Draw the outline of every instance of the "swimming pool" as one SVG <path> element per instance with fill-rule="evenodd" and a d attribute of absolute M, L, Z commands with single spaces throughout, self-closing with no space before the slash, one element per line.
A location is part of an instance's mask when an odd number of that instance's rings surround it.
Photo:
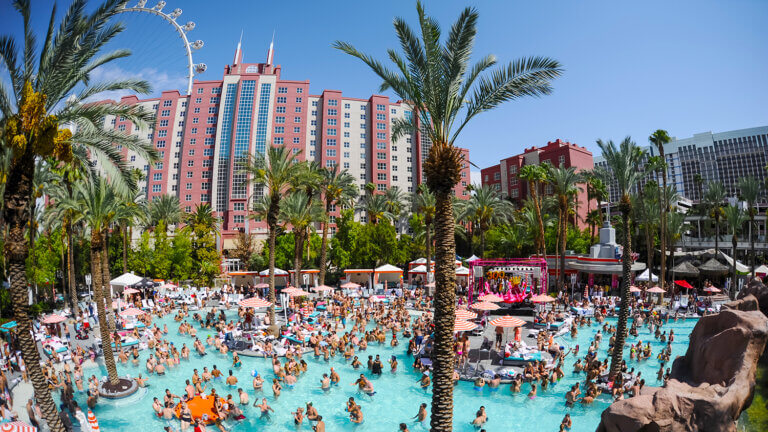
<path fill-rule="evenodd" d="M 239 385 L 249 394 L 250 406 L 242 408 L 247 418 L 240 422 L 226 422 L 226 427 L 232 431 L 261 430 L 295 430 L 292 412 L 311 401 L 325 421 L 328 430 L 354 430 L 378 432 L 397 432 L 399 423 L 406 422 L 412 431 L 428 430 L 428 424 L 418 426 L 413 419 L 421 403 L 430 403 L 431 393 L 421 389 L 416 382 L 420 375 L 411 370 L 412 358 L 405 354 L 407 344 L 404 339 L 397 348 L 371 343 L 366 351 L 356 352 L 364 366 L 355 371 L 339 354 L 328 362 L 313 357 L 311 352 L 303 357 L 310 366 L 292 390 L 285 386 L 278 400 L 274 399 L 271 389 L 272 369 L 268 359 L 241 356 L 243 367 L 233 370 Z M 539 390 L 536 400 L 529 400 L 526 395 L 531 387 L 525 383 L 520 394 L 512 395 L 507 384 L 494 393 L 487 388 L 480 392 L 474 390 L 471 382 L 459 382 L 454 393 L 454 422 L 456 431 L 475 431 L 470 424 L 476 411 L 481 405 L 486 407 L 489 419 L 486 428 L 490 431 L 525 429 L 530 430 L 556 431 L 565 413 L 570 413 L 573 421 L 572 431 L 594 431 L 599 421 L 601 412 L 611 403 L 607 396 L 601 395 L 591 407 L 566 408 L 564 395 L 575 382 L 583 381 L 584 375 L 572 375 L 573 356 L 568 356 L 564 367 L 565 377 L 546 391 Z M 202 358 L 192 350 L 190 360 L 168 371 L 164 377 L 150 376 L 149 387 L 126 399 L 113 401 L 102 398 L 94 410 L 103 431 L 133 430 L 160 431 L 167 422 L 156 418 L 152 409 L 153 396 L 161 398 L 166 388 L 179 395 L 184 394 L 184 382 L 191 377 L 193 369 L 211 368 L 214 364 L 227 375 L 232 362 L 231 355 L 224 356 L 212 351 Z M 660 363 L 655 357 L 665 344 L 657 341 L 644 326 L 637 337 L 628 336 L 628 343 L 637 343 L 638 339 L 650 342 L 654 353 L 652 358 L 641 362 L 629 361 L 629 349 L 624 350 L 628 365 L 641 372 L 648 386 L 659 385 L 655 377 Z M 377 393 L 371 397 L 359 393 L 356 386 L 351 385 L 365 369 L 366 356 L 379 354 L 385 365 L 385 372 L 379 377 L 370 377 Z M 684 321 L 669 322 L 662 330 L 675 329 L 672 358 L 685 353 L 689 335 L 697 320 L 689 319 Z M 582 357 L 599 327 L 594 324 L 580 328 L 576 339 L 566 335 L 561 338 L 561 344 L 568 346 L 580 345 Z M 176 334 L 178 326 L 170 315 L 153 321 L 160 326 L 168 324 L 169 333 L 166 337 L 180 347 L 183 342 L 191 348 L 192 338 Z M 344 403 L 352 396 L 362 408 L 364 419 L 363 425 L 355 426 L 348 419 Z M 320 388 L 321 374 L 329 372 L 331 366 L 341 375 L 341 384 L 325 394 Z M 145 363 L 150 351 L 144 350 L 138 366 L 118 364 L 118 373 L 134 377 L 141 373 L 146 376 Z M 252 406 L 256 397 L 266 397 L 270 406 L 275 410 L 270 419 L 260 419 L 259 409 Z M 264 390 L 257 394 L 253 391 L 251 372 L 258 369 L 265 380 Z M 212 383 L 220 395 L 231 394 L 238 401 L 237 388 L 230 388 L 222 382 Z M 392 375 L 386 362 L 393 354 L 399 359 L 398 371 Z M 609 337 L 604 336 L 599 358 L 604 359 Z M 79 393 L 76 397 L 81 406 L 85 406 L 85 393 Z M 84 370 L 86 376 L 101 374 L 94 368 Z M 299 430 L 312 430 L 306 420 Z M 207 335 L 205 331 L 198 331 L 198 337 L 203 341 Z M 235 312 L 231 310 L 226 312 L 229 319 L 235 319 Z M 173 420 L 173 427 L 178 430 L 178 420 Z M 607 319 L 608 323 L 615 325 L 616 319 Z"/>

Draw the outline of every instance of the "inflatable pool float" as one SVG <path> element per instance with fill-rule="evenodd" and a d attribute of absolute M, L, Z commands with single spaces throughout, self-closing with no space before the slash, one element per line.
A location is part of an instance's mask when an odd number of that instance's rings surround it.
<path fill-rule="evenodd" d="M 220 419 L 218 415 L 214 413 L 214 398 L 209 395 L 205 397 L 198 395 L 186 402 L 193 418 L 201 420 L 207 425 L 213 424 Z M 181 404 L 178 404 L 174 410 L 174 414 L 179 419 L 181 415 Z M 218 398 L 222 405 L 226 404 L 226 400 L 222 398 Z"/>

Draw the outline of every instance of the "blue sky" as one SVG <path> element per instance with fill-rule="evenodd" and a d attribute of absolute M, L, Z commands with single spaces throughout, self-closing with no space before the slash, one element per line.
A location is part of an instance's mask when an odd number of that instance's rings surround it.
<path fill-rule="evenodd" d="M 540 99 L 522 99 L 480 116 L 465 130 L 458 144 L 470 148 L 472 161 L 482 168 L 532 145 L 540 146 L 559 137 L 596 151 L 595 139 L 620 139 L 629 134 L 640 144 L 647 144 L 647 136 L 657 128 L 667 129 L 671 135 L 683 138 L 699 132 L 728 130 L 768 124 L 768 1 L 560 1 L 541 2 L 427 0 L 426 9 L 441 22 L 445 31 L 466 5 L 478 7 L 480 18 L 475 54 L 494 53 L 502 63 L 527 55 L 550 56 L 562 62 L 566 73 L 554 82 L 554 94 Z M 364 51 L 384 58 L 386 48 L 397 46 L 391 24 L 393 16 L 402 16 L 413 22 L 416 12 L 413 1 L 314 1 L 272 2 L 237 0 L 168 0 L 167 10 L 178 7 L 185 9 L 180 21 L 194 20 L 197 26 L 190 36 L 205 41 L 205 47 L 195 53 L 195 61 L 209 65 L 201 79 L 220 79 L 223 66 L 230 62 L 242 29 L 245 62 L 263 62 L 272 32 L 276 31 L 276 63 L 281 64 L 284 79 L 310 80 L 313 94 L 325 89 L 341 89 L 347 96 L 366 97 L 377 91 L 380 81 L 360 62 L 330 47 L 334 39 L 349 41 Z M 130 47 L 136 56 L 100 73 L 99 77 L 138 75 L 153 82 L 157 90 L 184 87 L 184 66 L 179 43 L 168 25 L 147 19 L 127 18 L 128 29 L 113 45 Z M 7 0 L 0 0 L 0 33 L 18 33 L 20 25 Z M 52 1 L 36 0 L 35 24 L 42 34 Z M 69 2 L 59 1 L 60 10 Z"/>

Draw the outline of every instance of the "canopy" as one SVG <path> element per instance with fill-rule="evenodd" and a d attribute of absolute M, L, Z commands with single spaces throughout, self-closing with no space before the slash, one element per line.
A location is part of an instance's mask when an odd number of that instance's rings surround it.
<path fill-rule="evenodd" d="M 472 262 L 480 259 L 480 258 L 473 254 L 471 257 L 467 258 L 466 262 Z"/>
<path fill-rule="evenodd" d="M 130 285 L 133 286 L 143 288 L 149 288 L 154 287 L 154 283 L 155 282 L 150 279 L 146 278 L 143 278 L 138 282 Z"/>
<path fill-rule="evenodd" d="M 333 291 L 334 289 L 335 288 L 325 285 L 321 285 L 316 287 L 310 288 L 313 290 L 317 292 L 324 291 Z"/>
<path fill-rule="evenodd" d="M 712 258 L 706 262 L 700 266 L 699 265 L 699 270 L 704 273 L 715 275 L 723 275 L 729 273 L 729 268 L 718 261 L 714 258 Z"/>
<path fill-rule="evenodd" d="M 504 299 L 494 294 L 486 294 L 488 295 L 481 296 L 477 299 L 484 302 L 500 302 Z"/>
<path fill-rule="evenodd" d="M 290 274 L 286 271 L 275 267 L 274 272 L 275 276 L 279 276 L 284 277 L 282 276 L 287 276 Z M 258 273 L 262 277 L 268 277 L 269 275 L 269 269 L 266 269 Z"/>
<path fill-rule="evenodd" d="M 763 275 L 768 274 L 768 266 L 764 265 L 758 266 L 755 270 L 756 275 Z"/>
<path fill-rule="evenodd" d="M 668 271 L 676 276 L 689 277 L 698 277 L 700 274 L 699 270 L 689 261 L 685 261 L 678 264 Z"/>
<path fill-rule="evenodd" d="M 240 306 L 248 308 L 261 308 L 268 307 L 272 305 L 272 303 L 266 300 L 256 297 L 252 297 L 243 300 L 238 303 Z"/>
<path fill-rule="evenodd" d="M 126 295 L 135 294 L 140 293 L 140 291 L 133 288 L 127 288 L 123 290 L 123 294 Z"/>
<path fill-rule="evenodd" d="M 422 257 L 410 262 L 409 264 L 413 265 L 417 265 L 426 264 L 427 260 L 425 260 L 427 259 Z"/>
<path fill-rule="evenodd" d="M 55 324 L 60 323 L 66 320 L 66 318 L 62 316 L 56 314 L 52 314 L 41 321 L 42 324 Z"/>
<path fill-rule="evenodd" d="M 378 274 L 383 273 L 401 273 L 404 271 L 403 270 L 395 266 L 389 264 L 385 264 L 375 269 L 374 272 Z"/>
<path fill-rule="evenodd" d="M 110 285 L 125 286 L 129 286 L 141 282 L 143 278 L 134 274 L 129 272 L 122 275 L 110 281 Z"/>
<path fill-rule="evenodd" d="M 477 326 L 477 324 L 467 321 L 457 319 L 455 322 L 454 328 L 454 332 L 458 332 L 469 331 L 474 330 Z"/>
<path fill-rule="evenodd" d="M 646 270 L 635 278 L 635 280 L 642 281 L 649 281 L 649 275 L 653 282 L 657 282 L 658 280 L 658 276 L 650 272 L 650 269 L 646 269 Z"/>
<path fill-rule="evenodd" d="M 634 285 L 631 285 L 630 288 L 630 292 L 633 293 L 638 293 L 642 291 L 640 288 Z"/>
<path fill-rule="evenodd" d="M 503 316 L 490 321 L 489 324 L 497 327 L 519 327 L 525 325 L 525 321 L 521 319 L 509 316 Z"/>
<path fill-rule="evenodd" d="M 462 266 L 456 268 L 456 275 L 459 276 L 468 276 L 470 272 L 471 271 L 467 268 Z"/>
<path fill-rule="evenodd" d="M 411 273 L 426 274 L 426 266 L 424 265 L 419 265 L 415 267 L 414 267 L 407 272 Z M 430 272 L 432 273 L 435 271 L 433 270 Z"/>
<path fill-rule="evenodd" d="M 662 294 L 666 292 L 665 290 L 659 287 L 655 286 L 647 290 L 648 293 L 653 293 Z"/>
<path fill-rule="evenodd" d="M 289 292 L 288 291 L 288 295 L 294 297 L 308 296 L 311 294 L 310 293 L 300 289 L 296 289 Z"/>
<path fill-rule="evenodd" d="M 736 271 L 739 273 L 745 274 L 750 272 L 750 267 L 746 265 L 743 264 L 737 260 L 736 261 Z M 733 265 L 733 261 L 734 261 L 732 257 L 726 254 L 721 250 L 720 249 L 720 254 L 727 263 L 729 266 Z"/>
<path fill-rule="evenodd" d="M 459 319 L 466 320 L 473 319 L 477 317 L 477 314 L 474 313 L 464 309 L 457 309 L 455 313 L 456 318 Z"/>
<path fill-rule="evenodd" d="M 343 289 L 355 289 L 360 287 L 361 285 L 358 284 L 353 282 L 349 282 L 342 284 L 340 287 Z"/>
<path fill-rule="evenodd" d="M 555 299 L 549 296 L 545 295 L 536 295 L 531 298 L 531 301 L 537 303 L 546 303 L 555 301 Z"/>
<path fill-rule="evenodd" d="M 269 286 L 269 284 L 267 283 L 258 283 L 260 284 L 256 284 L 254 287 L 259 289 L 264 288 L 268 288 Z"/>
<path fill-rule="evenodd" d="M 493 303 L 487 302 L 479 302 L 472 304 L 470 307 L 474 309 L 488 311 L 492 310 L 496 310 L 500 308 L 499 306 Z"/>
<path fill-rule="evenodd" d="M 682 288 L 692 289 L 694 288 L 691 284 L 684 280 L 676 280 L 675 283 L 676 284 L 679 286 L 684 287 Z"/>

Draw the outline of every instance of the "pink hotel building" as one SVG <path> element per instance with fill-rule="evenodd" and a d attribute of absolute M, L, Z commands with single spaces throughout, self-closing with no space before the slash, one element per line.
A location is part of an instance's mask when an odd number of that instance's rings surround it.
<path fill-rule="evenodd" d="M 105 118 L 105 126 L 151 139 L 161 158 L 150 165 L 138 155 L 123 149 L 123 155 L 132 166 L 143 171 L 146 177 L 140 184 L 149 201 L 166 193 L 178 196 L 183 210 L 190 213 L 197 204 L 210 203 L 222 223 L 222 249 L 229 249 L 238 231 L 266 235 L 266 223 L 249 220 L 246 216 L 253 199 L 263 193 L 262 187 L 250 184 L 240 168 L 250 154 L 263 153 L 267 145 L 286 146 L 301 160 L 313 160 L 325 167 L 340 166 L 358 179 L 361 193 L 366 182 L 374 183 L 378 192 L 394 186 L 411 193 L 423 180 L 422 165 L 431 146 L 430 139 L 418 131 L 393 143 L 390 138 L 392 119 L 410 117 L 414 111 L 403 101 L 391 102 L 387 96 L 373 95 L 366 99 L 345 97 L 338 90 L 325 90 L 319 95 L 310 94 L 308 81 L 282 80 L 280 65 L 273 65 L 271 49 L 266 63 L 243 63 L 239 44 L 232 64 L 225 66 L 223 80 L 195 81 L 191 95 L 182 95 L 176 90 L 162 92 L 159 98 L 140 99 L 135 96 L 122 97 L 121 103 L 137 104 L 155 113 L 155 123 L 139 129 L 123 118 Z M 469 151 L 463 148 L 464 158 L 462 177 L 454 192 L 459 198 L 468 198 L 466 187 L 470 183 Z M 340 211 L 333 209 L 332 222 Z"/>

